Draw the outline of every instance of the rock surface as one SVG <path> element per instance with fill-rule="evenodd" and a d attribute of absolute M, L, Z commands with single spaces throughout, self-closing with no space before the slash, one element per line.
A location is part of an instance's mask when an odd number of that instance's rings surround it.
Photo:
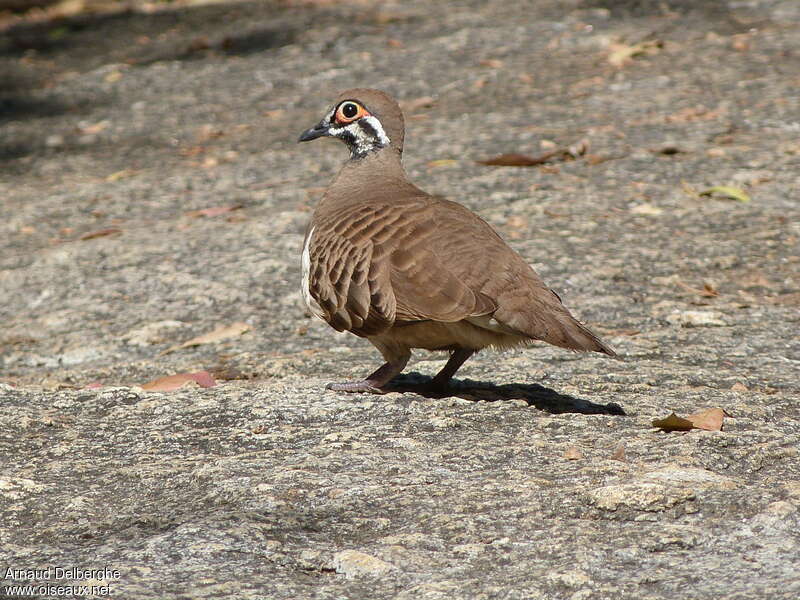
<path fill-rule="evenodd" d="M 520 598 L 743 599 L 800 597 L 800 342 L 798 222 L 800 155 L 800 5 L 793 0 L 644 2 L 607 0 L 371 3 L 275 1 L 163 6 L 133 2 L 125 13 L 82 13 L 60 20 L 15 19 L 0 30 L 0 318 L 0 567 L 15 569 L 116 569 L 109 595 L 120 598 Z M 464 366 L 451 396 L 423 396 L 418 384 L 441 366 L 441 357 L 421 354 L 391 394 L 350 396 L 324 391 L 326 381 L 366 374 L 378 364 L 378 354 L 364 341 L 337 334 L 305 313 L 298 290 L 300 248 L 309 212 L 345 154 L 334 143 L 294 144 L 299 132 L 316 122 L 338 90 L 358 85 L 384 88 L 405 102 L 407 116 L 406 166 L 415 182 L 477 210 L 530 261 L 576 313 L 619 351 L 621 361 L 573 354 L 549 347 L 477 356 Z M 590 147 L 579 159 L 528 168 L 488 167 L 474 162 L 504 153 L 542 154 L 583 141 Z M 727 412 L 723 431 L 657 432 L 651 420 L 718 406 Z M 166 374 L 212 372 L 220 385 L 155 394 L 139 387 Z M 182 343 L 239 321 L 251 327 L 240 335 L 185 348 Z M 750 202 L 699 193 L 719 184 L 743 189 Z M 97 574 L 35 583 L 101 585 Z M 0 587 L 33 579 L 23 572 L 4 578 Z"/>

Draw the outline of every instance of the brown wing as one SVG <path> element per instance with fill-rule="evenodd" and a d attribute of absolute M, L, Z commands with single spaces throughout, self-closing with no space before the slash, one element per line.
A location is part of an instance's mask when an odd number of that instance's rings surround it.
<path fill-rule="evenodd" d="M 435 239 L 439 236 L 431 203 L 423 200 L 389 205 L 372 204 L 346 207 L 316 220 L 309 244 L 310 271 L 309 292 L 319 305 L 324 319 L 338 331 L 347 330 L 362 336 L 374 335 L 387 329 L 396 321 L 458 321 L 468 317 L 491 313 L 497 307 L 488 297 L 470 288 L 443 264 L 435 252 Z"/>
<path fill-rule="evenodd" d="M 418 198 L 398 199 L 391 205 L 373 203 L 347 206 L 318 219 L 310 243 L 311 274 L 309 292 L 321 307 L 324 319 L 339 331 L 348 330 L 360 336 L 374 335 L 387 329 L 395 323 L 429 320 L 451 322 L 489 314 L 501 330 L 571 349 L 614 353 L 590 331 L 576 320 L 521 256 L 511 249 L 486 222 L 460 204 L 426 195 Z"/>
<path fill-rule="evenodd" d="M 435 238 L 435 252 L 446 269 L 471 289 L 491 299 L 497 307 L 492 316 L 501 327 L 523 335 L 569 349 L 596 351 L 614 355 L 613 351 L 599 340 L 593 333 L 575 319 L 563 305 L 558 295 L 549 288 L 519 254 L 509 247 L 487 223 L 462 205 L 442 199 L 435 199 L 435 224 L 441 234 Z"/>

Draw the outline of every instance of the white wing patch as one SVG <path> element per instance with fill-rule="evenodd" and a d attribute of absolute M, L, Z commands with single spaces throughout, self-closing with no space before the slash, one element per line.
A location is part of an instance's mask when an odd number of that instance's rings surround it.
<path fill-rule="evenodd" d="M 310 312 L 315 316 L 322 319 L 324 314 L 321 308 L 317 302 L 312 296 L 310 290 L 310 247 L 314 230 L 313 226 L 307 236 L 304 244 L 301 261 L 302 267 L 302 292 L 303 298 Z"/>

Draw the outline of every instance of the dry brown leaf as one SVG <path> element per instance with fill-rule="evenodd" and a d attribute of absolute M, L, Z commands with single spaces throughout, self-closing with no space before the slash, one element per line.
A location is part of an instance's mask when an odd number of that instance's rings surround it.
<path fill-rule="evenodd" d="M 583 458 L 582 452 L 575 446 L 571 446 L 564 452 L 563 458 L 570 460 L 579 460 Z"/>
<path fill-rule="evenodd" d="M 476 161 L 480 164 L 491 166 L 513 166 L 518 167 L 533 166 L 542 164 L 548 160 L 551 153 L 547 153 L 538 157 L 531 157 L 526 155 L 515 153 L 506 153 L 488 159 Z"/>
<path fill-rule="evenodd" d="M 229 325 L 221 326 L 210 332 L 196 337 L 177 345 L 171 347 L 159 354 L 164 355 L 179 349 L 217 342 L 226 339 L 238 336 L 249 330 L 250 326 L 243 322 L 236 322 Z"/>
<path fill-rule="evenodd" d="M 654 420 L 652 425 L 667 432 L 676 431 L 688 431 L 692 429 L 701 429 L 711 431 L 718 431 L 722 430 L 723 420 L 725 413 L 722 408 L 714 408 L 692 414 L 685 417 L 679 417 L 673 412 L 666 418 Z"/>
<path fill-rule="evenodd" d="M 712 283 L 705 282 L 702 289 L 695 288 L 680 280 L 676 280 L 677 285 L 687 291 L 698 295 L 702 297 L 711 298 L 719 296 L 719 293 Z"/>
<path fill-rule="evenodd" d="M 503 61 L 496 59 L 484 59 L 479 62 L 480 65 L 483 66 L 495 69 L 503 68 Z"/>
<path fill-rule="evenodd" d="M 83 241 L 111 235 L 118 234 L 122 233 L 122 230 L 118 228 L 107 228 L 87 233 L 80 236 L 79 240 Z"/>
<path fill-rule="evenodd" d="M 158 378 L 142 385 L 142 389 L 149 391 L 158 391 L 165 392 L 177 390 L 186 385 L 196 384 L 204 388 L 215 387 L 217 384 L 213 376 L 208 371 L 200 371 L 192 373 L 181 373 L 169 376 Z"/>
<path fill-rule="evenodd" d="M 663 46 L 663 42 L 659 40 L 649 40 L 630 45 L 622 43 L 614 43 L 609 46 L 610 51 L 607 59 L 609 63 L 618 68 L 630 63 L 635 57 L 645 55 L 651 55 L 657 53 Z"/>
<path fill-rule="evenodd" d="M 189 217 L 213 217 L 233 211 L 241 209 L 244 205 L 240 204 L 234 204 L 236 205 L 222 206 L 217 206 L 186 212 L 185 215 Z"/>
<path fill-rule="evenodd" d="M 679 431 L 688 431 L 694 428 L 694 426 L 692 422 L 684 418 L 679 417 L 674 412 L 665 418 L 653 420 L 652 425 L 666 432 Z"/>
<path fill-rule="evenodd" d="M 583 139 L 568 147 L 564 148 L 558 148 L 533 157 L 527 155 L 516 153 L 508 153 L 499 155 L 488 159 L 476 161 L 477 163 L 489 166 L 499 166 L 522 167 L 541 165 L 550 162 L 572 160 L 584 155 L 588 151 L 589 144 L 587 140 Z"/>
<path fill-rule="evenodd" d="M 687 420 L 691 421 L 695 428 L 711 431 L 721 431 L 723 426 L 724 412 L 722 408 L 713 408 L 687 416 Z"/>

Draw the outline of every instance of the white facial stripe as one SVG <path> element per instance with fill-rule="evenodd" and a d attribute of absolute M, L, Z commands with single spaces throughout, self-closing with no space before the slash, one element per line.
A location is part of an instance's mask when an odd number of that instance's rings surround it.
<path fill-rule="evenodd" d="M 342 138 L 351 148 L 351 153 L 354 158 L 361 158 L 369 152 L 383 148 L 390 144 L 390 139 L 386 134 L 380 122 L 376 117 L 369 115 L 362 118 L 347 125 L 338 127 L 331 127 L 329 131 L 331 135 Z"/>
<path fill-rule="evenodd" d="M 363 117 L 362 120 L 368 123 L 372 126 L 376 133 L 382 147 L 388 146 L 391 142 L 389 138 L 386 134 L 380 122 L 377 118 L 372 115 L 368 115 L 370 116 Z"/>

